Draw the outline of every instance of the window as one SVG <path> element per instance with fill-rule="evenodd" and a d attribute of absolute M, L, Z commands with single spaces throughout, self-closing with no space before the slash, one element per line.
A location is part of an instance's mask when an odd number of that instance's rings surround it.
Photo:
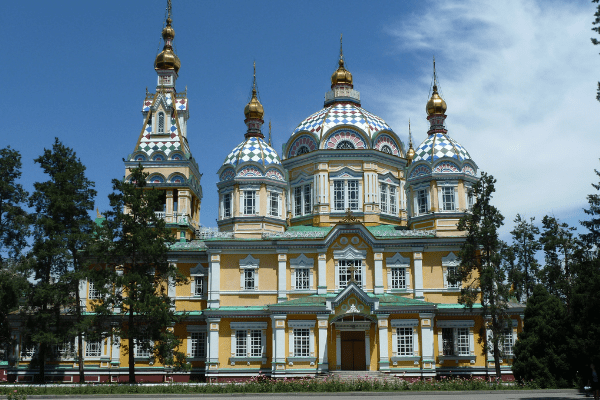
<path fill-rule="evenodd" d="M 101 341 L 87 341 L 86 339 L 85 356 L 86 357 L 101 357 L 102 343 Z"/>
<path fill-rule="evenodd" d="M 245 270 L 244 271 L 244 289 L 247 290 L 253 290 L 256 288 L 255 285 L 255 271 L 252 269 L 247 269 Z"/>
<path fill-rule="evenodd" d="M 451 280 L 457 274 L 458 270 L 458 266 L 460 265 L 460 261 L 458 257 L 451 251 L 447 256 L 442 258 L 442 265 L 444 277 L 444 288 L 455 289 L 461 288 L 462 284 L 463 283 L 460 281 L 452 283 Z"/>
<path fill-rule="evenodd" d="M 293 189 L 293 208 L 295 217 L 300 216 L 312 214 L 312 185 L 308 184 L 304 185 L 296 186 Z"/>
<path fill-rule="evenodd" d="M 343 140 L 337 144 L 336 149 L 355 149 L 355 147 L 353 143 L 347 140 Z"/>
<path fill-rule="evenodd" d="M 467 209 L 468 211 L 472 210 L 474 203 L 474 197 L 473 190 L 471 186 L 465 186 L 466 198 Z"/>
<path fill-rule="evenodd" d="M 429 212 L 429 196 L 428 189 L 419 189 L 418 191 L 417 189 L 416 202 L 416 213 L 417 215 L 422 214 Z"/>
<path fill-rule="evenodd" d="M 269 194 L 269 215 L 276 217 L 277 217 L 281 216 L 280 205 L 280 193 L 272 191 Z"/>
<path fill-rule="evenodd" d="M 206 332 L 192 332 L 190 336 L 191 344 L 191 349 L 190 354 L 191 358 L 206 358 Z"/>
<path fill-rule="evenodd" d="M 441 197 L 441 211 L 456 211 L 455 198 L 455 188 L 450 186 L 445 186 L 440 189 Z"/>
<path fill-rule="evenodd" d="M 165 115 L 163 112 L 159 112 L 158 115 L 158 128 L 157 132 L 160 133 L 164 133 L 165 131 Z"/>
<path fill-rule="evenodd" d="M 355 211 L 359 210 L 359 180 L 336 180 L 334 183 L 333 191 L 334 211 L 344 211 L 348 209 Z"/>
<path fill-rule="evenodd" d="M 339 260 L 339 288 L 342 289 L 346 287 L 350 281 L 354 280 L 358 287 L 362 287 L 362 260 Z"/>
<path fill-rule="evenodd" d="M 463 283 L 459 281 L 457 282 L 451 282 L 452 277 L 456 275 L 457 271 L 457 266 L 448 266 L 446 267 L 447 271 L 447 287 L 450 288 L 461 288 L 462 284 Z"/>
<path fill-rule="evenodd" d="M 30 343 L 30 337 L 27 337 L 22 340 L 20 356 L 22 359 L 25 358 L 31 358 L 35 355 L 36 349 L 36 345 L 32 343 Z"/>
<path fill-rule="evenodd" d="M 94 283 L 90 281 L 89 283 L 88 298 L 92 300 L 94 299 L 98 299 L 100 297 L 99 295 L 99 291 L 95 288 Z"/>
<path fill-rule="evenodd" d="M 512 321 L 508 321 L 508 325 L 506 326 L 503 334 L 502 347 L 502 351 L 505 357 L 506 356 L 511 356 L 513 355 L 514 339 L 513 332 Z"/>
<path fill-rule="evenodd" d="M 391 289 L 405 289 L 407 288 L 406 281 L 406 272 L 405 268 L 397 267 L 392 267 L 391 270 Z"/>
<path fill-rule="evenodd" d="M 306 328 L 293 328 L 294 346 L 294 353 L 293 353 L 295 357 L 310 357 L 310 329 Z"/>
<path fill-rule="evenodd" d="M 194 282 L 195 286 L 194 287 L 194 296 L 202 296 L 204 293 L 204 281 L 203 277 L 197 276 L 195 277 L 194 278 Z"/>
<path fill-rule="evenodd" d="M 457 355 L 462 356 L 466 356 L 470 355 L 469 334 L 469 328 L 457 328 L 456 333 L 457 351 Z"/>
<path fill-rule="evenodd" d="M 245 215 L 252 215 L 257 214 L 256 199 L 256 192 L 252 190 L 246 190 L 244 191 L 243 192 L 243 211 Z"/>
<path fill-rule="evenodd" d="M 305 154 L 310 152 L 310 150 L 308 146 L 307 146 L 304 145 L 299 148 L 298 149 L 296 153 L 297 157 L 299 155 Z"/>
<path fill-rule="evenodd" d="M 250 254 L 244 259 L 240 260 L 240 290 L 245 291 L 253 291 L 258 289 L 258 274 L 259 260 L 254 258 Z"/>
<path fill-rule="evenodd" d="M 258 358 L 262 357 L 263 351 L 263 339 L 262 330 L 256 330 L 252 329 L 250 330 L 237 330 L 235 334 L 236 343 L 235 348 L 236 349 L 235 354 L 236 357 L 249 357 Z"/>
<path fill-rule="evenodd" d="M 443 353 L 442 351 L 443 356 L 453 356 L 454 354 L 454 329 L 452 328 L 442 328 Z"/>
<path fill-rule="evenodd" d="M 296 268 L 295 271 L 295 289 L 298 290 L 306 290 L 310 289 L 310 269 L 308 268 Z"/>
<path fill-rule="evenodd" d="M 235 353 L 236 357 L 246 357 L 247 355 L 247 331 L 243 330 L 238 330 L 235 335 L 236 341 L 236 351 Z"/>
<path fill-rule="evenodd" d="M 383 145 L 381 148 L 381 150 L 383 153 L 392 154 L 392 150 L 390 146 L 386 145 Z"/>
<path fill-rule="evenodd" d="M 232 216 L 231 197 L 231 193 L 227 193 L 223 195 L 223 205 L 222 218 L 229 218 Z"/>
<path fill-rule="evenodd" d="M 59 358 L 67 358 L 70 356 L 74 355 L 74 340 L 66 340 L 61 343 L 54 345 L 52 350 L 53 350 L 54 355 L 55 355 Z"/>
<path fill-rule="evenodd" d="M 397 187 L 389 184 L 381 183 L 380 186 L 380 208 L 382 213 L 390 214 L 395 215 L 398 213 L 398 204 Z"/>
<path fill-rule="evenodd" d="M 262 355 L 262 331 L 260 330 L 250 330 L 250 357 L 261 357 Z"/>
<path fill-rule="evenodd" d="M 403 327 L 401 328 L 397 328 L 397 339 L 398 353 L 397 351 L 398 356 L 413 356 L 413 327 Z"/>
<path fill-rule="evenodd" d="M 151 348 L 152 346 L 149 340 L 145 338 L 141 338 L 143 339 L 134 339 L 135 343 L 135 353 L 134 351 L 135 358 L 149 358 L 151 355 Z"/>

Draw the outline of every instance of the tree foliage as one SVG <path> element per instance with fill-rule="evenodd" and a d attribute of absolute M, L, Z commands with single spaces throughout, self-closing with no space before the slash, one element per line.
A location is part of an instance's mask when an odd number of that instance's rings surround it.
<path fill-rule="evenodd" d="M 599 34 L 600 34 L 600 4 L 599 4 L 596 11 L 594 15 L 595 18 L 593 22 L 594 27 L 591 29 L 594 31 Z M 600 81 L 598 84 L 597 96 L 596 100 L 600 101 Z M 592 44 L 596 45 L 600 44 L 599 40 L 595 38 L 591 38 Z M 592 0 L 593 3 L 599 3 L 600 1 L 600 0 Z"/>
<path fill-rule="evenodd" d="M 516 284 L 515 291 L 516 296 L 519 301 L 528 299 L 532 292 L 534 287 L 538 280 L 538 275 L 540 267 L 539 263 L 536 258 L 536 254 L 542 248 L 537 238 L 539 234 L 539 229 L 534 223 L 534 217 L 527 221 L 518 213 L 514 221 L 515 227 L 511 232 L 513 239 L 513 243 L 512 248 L 515 254 L 517 261 L 517 268 L 513 270 L 512 276 Z"/>
<path fill-rule="evenodd" d="M 467 232 L 466 239 L 459 253 L 460 265 L 455 276 L 449 278 L 455 282 L 463 282 L 459 302 L 473 309 L 474 303 L 481 303 L 481 310 L 482 316 L 486 322 L 481 333 L 480 337 L 486 337 L 485 329 L 492 333 L 484 342 L 484 353 L 491 349 L 495 362 L 496 376 L 500 378 L 500 361 L 502 353 L 502 345 L 507 317 L 506 313 L 510 291 L 510 287 L 506 279 L 507 264 L 503 256 L 506 246 L 498 237 L 498 230 L 503 224 L 503 217 L 496 207 L 491 204 L 492 196 L 495 190 L 494 185 L 496 181 L 490 174 L 482 173 L 481 177 L 473 189 L 473 193 L 475 200 L 471 213 L 467 214 L 460 219 L 457 229 Z"/>
<path fill-rule="evenodd" d="M 44 368 L 46 359 L 55 356 L 52 351 L 54 346 L 64 343 L 72 343 L 74 337 L 78 337 L 80 377 L 83 381 L 82 334 L 86 323 L 83 317 L 78 295 L 79 281 L 85 278 L 88 270 L 83 261 L 83 254 L 92 241 L 93 223 L 88 213 L 94 206 L 95 191 L 93 182 L 86 178 L 84 166 L 71 148 L 65 146 L 56 138 L 51 150 L 46 148 L 43 154 L 34 160 L 49 178 L 47 182 L 38 182 L 34 184 L 35 190 L 30 199 L 30 206 L 35 208 L 36 212 L 33 219 L 34 231 L 34 241 L 32 250 L 34 282 L 29 293 L 27 310 L 31 344 L 38 345 L 38 362 L 40 366 L 40 379 L 44 382 Z"/>
<path fill-rule="evenodd" d="M 182 318 L 175 314 L 173 301 L 168 295 L 168 287 L 184 283 L 185 279 L 173 264 L 168 262 L 169 245 L 174 241 L 173 234 L 162 219 L 157 217 L 154 210 L 163 209 L 159 191 L 146 187 L 147 174 L 140 165 L 131 171 L 131 181 L 113 180 L 113 193 L 109 195 L 111 210 L 105 213 L 106 217 L 99 232 L 97 259 L 102 268 L 96 270 L 96 286 L 104 293 L 94 308 L 105 324 L 108 320 L 113 323 L 110 328 L 116 336 L 127 340 L 127 345 L 123 348 L 128 352 L 129 362 L 129 382 L 135 382 L 135 345 L 149 351 L 152 359 L 157 358 L 162 364 L 181 366 L 184 362 L 184 354 L 173 351 L 180 343 L 170 328 Z"/>

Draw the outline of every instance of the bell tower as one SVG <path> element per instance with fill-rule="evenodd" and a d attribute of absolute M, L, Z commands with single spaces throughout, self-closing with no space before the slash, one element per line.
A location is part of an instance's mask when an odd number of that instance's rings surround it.
<path fill-rule="evenodd" d="M 200 227 L 200 208 L 202 196 L 200 181 L 202 176 L 189 148 L 187 134 L 187 122 L 189 118 L 187 91 L 177 93 L 175 85 L 181 64 L 173 48 L 175 33 L 173 26 L 171 0 L 168 0 L 165 24 L 162 33 L 164 48 L 155 58 L 154 67 L 157 73 L 157 86 L 154 94 L 147 89 L 142 110 L 143 124 L 133 152 L 125 160 L 125 178 L 129 179 L 130 170 L 141 165 L 148 174 L 148 186 L 162 191 L 163 202 L 162 208 L 154 211 L 172 228 L 181 242 L 193 239 Z"/>

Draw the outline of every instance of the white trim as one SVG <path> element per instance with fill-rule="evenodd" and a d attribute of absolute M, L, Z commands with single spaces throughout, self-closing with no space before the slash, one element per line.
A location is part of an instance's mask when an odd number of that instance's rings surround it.
<path fill-rule="evenodd" d="M 414 327 L 419 325 L 419 320 L 417 319 L 392 319 L 390 323 L 392 328 L 403 327 Z"/>
<path fill-rule="evenodd" d="M 465 327 L 470 328 L 475 326 L 475 324 L 474 320 L 439 320 L 436 322 L 436 326 L 440 328 L 448 328 L 452 327 L 463 328 Z"/>

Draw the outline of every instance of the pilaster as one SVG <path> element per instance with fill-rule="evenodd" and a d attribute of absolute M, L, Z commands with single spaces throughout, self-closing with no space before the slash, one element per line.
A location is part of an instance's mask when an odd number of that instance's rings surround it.
<path fill-rule="evenodd" d="M 278 257 L 278 302 L 282 302 L 287 300 L 286 281 L 287 283 L 287 250 L 281 249 L 282 250 L 277 249 Z"/>
<path fill-rule="evenodd" d="M 277 375 L 285 372 L 285 363 L 286 359 L 285 350 L 285 325 L 286 315 L 271 315 L 272 323 L 273 340 L 272 347 L 272 374 Z"/>
<path fill-rule="evenodd" d="M 219 308 L 220 304 L 220 251 L 210 251 L 208 255 L 209 255 L 209 265 L 208 288 L 208 308 Z"/>
<path fill-rule="evenodd" d="M 382 263 L 383 265 L 383 249 L 373 249 L 374 253 L 374 294 L 379 295 L 384 293 Z"/>
<path fill-rule="evenodd" d="M 389 372 L 389 347 L 388 338 L 389 324 L 388 322 L 389 314 L 379 314 L 378 317 L 379 349 L 379 370 L 383 372 Z"/>
<path fill-rule="evenodd" d="M 328 333 L 328 315 L 317 315 L 318 335 L 319 339 L 318 352 L 318 372 L 326 372 L 329 370 L 327 353 Z"/>
<path fill-rule="evenodd" d="M 326 249 L 320 249 L 318 255 L 318 281 L 317 294 L 327 294 L 326 269 Z"/>
<path fill-rule="evenodd" d="M 422 300 L 424 299 L 423 280 L 423 269 L 422 265 L 423 257 L 423 248 L 413 251 L 413 257 L 414 279 L 414 298 Z"/>
<path fill-rule="evenodd" d="M 421 331 L 422 367 L 423 369 L 434 371 L 435 369 L 434 344 L 433 319 L 434 315 L 431 313 L 419 313 Z"/>

